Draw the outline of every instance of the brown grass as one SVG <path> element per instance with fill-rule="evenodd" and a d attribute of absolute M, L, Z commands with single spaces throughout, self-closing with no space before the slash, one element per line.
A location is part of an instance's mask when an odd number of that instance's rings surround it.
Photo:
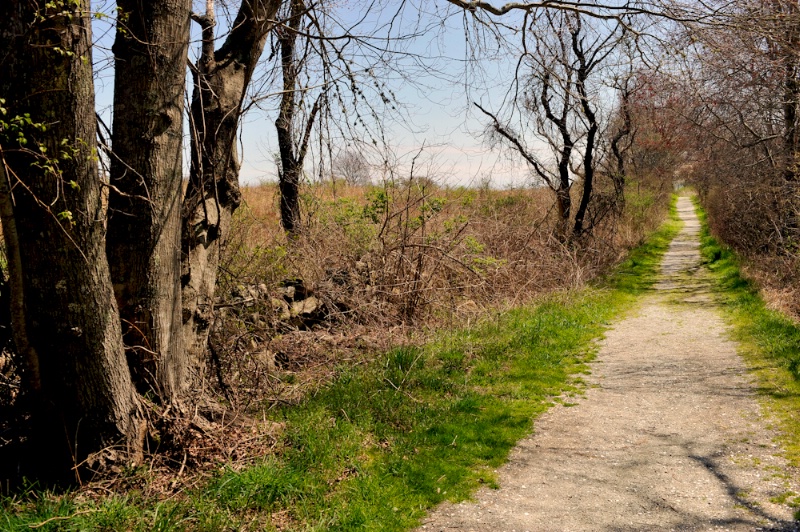
<path fill-rule="evenodd" d="M 243 405 L 263 399 L 283 401 L 298 397 L 315 382 L 322 382 L 335 364 L 354 363 L 387 346 L 419 338 L 423 331 L 469 324 L 494 310 L 523 304 L 546 292 L 579 287 L 617 263 L 664 216 L 666 194 L 649 187 L 632 189 L 622 216 L 607 216 L 590 237 L 575 242 L 556 237 L 552 193 L 544 189 L 495 190 L 440 187 L 426 179 L 406 181 L 384 186 L 308 185 L 303 194 L 303 232 L 296 240 L 287 239 L 279 224 L 277 186 L 269 184 L 243 189 L 244 203 L 236 215 L 232 234 L 223 258 L 218 294 L 220 310 L 211 340 L 218 382 L 233 403 Z M 282 284 L 289 280 L 303 285 L 320 302 L 320 309 L 306 319 L 281 317 Z"/>
<path fill-rule="evenodd" d="M 746 255 L 742 268 L 745 277 L 754 281 L 759 288 L 766 305 L 770 309 L 780 312 L 800 323 L 800 258 L 792 256 L 771 256 L 763 255 Z"/>
<path fill-rule="evenodd" d="M 294 403 L 333 378 L 340 367 L 361 364 L 394 346 L 419 342 L 447 327 L 467 327 L 495 311 L 526 303 L 544 293 L 579 287 L 611 267 L 661 221 L 668 202 L 661 188 L 632 186 L 622 212 L 605 218 L 590 237 L 572 241 L 556 236 L 551 192 L 540 189 L 490 190 L 440 187 L 426 180 L 410 180 L 386 186 L 357 187 L 326 184 L 305 187 L 303 197 L 304 228 L 298 239 L 288 239 L 279 224 L 277 188 L 272 184 L 243 189 L 244 203 L 236 214 L 233 229 L 222 258 L 207 377 L 213 388 L 226 398 L 224 406 L 204 395 L 193 417 L 173 409 L 149 405 L 154 446 L 142 473 L 130 475 L 115 457 L 105 453 L 89 468 L 99 475 L 82 496 L 99 497 L 110 491 L 124 492 L 135 488 L 148 497 L 156 493 L 171 497 L 182 488 L 197 485 L 221 463 L 241 464 L 273 452 L 283 426 L 264 421 L 263 410 L 277 404 Z M 307 316 L 285 316 L 289 304 L 285 284 L 304 287 L 319 303 Z M 0 408 L 13 404 L 17 376 L 10 358 L 0 356 Z M 15 418 L 6 415 L 6 427 L 15 425 Z"/>

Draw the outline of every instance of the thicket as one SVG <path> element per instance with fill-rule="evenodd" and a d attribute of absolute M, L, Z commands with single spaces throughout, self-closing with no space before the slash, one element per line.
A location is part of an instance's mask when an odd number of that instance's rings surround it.
<path fill-rule="evenodd" d="M 768 304 L 798 318 L 800 313 L 800 262 L 797 252 L 798 235 L 797 214 L 797 183 L 785 181 L 782 176 L 771 169 L 751 165 L 748 153 L 737 153 L 733 150 L 721 150 L 711 163 L 713 171 L 696 177 L 702 203 L 707 211 L 711 233 L 733 248 L 741 256 L 743 272 L 761 287 Z"/>
<path fill-rule="evenodd" d="M 220 285 L 209 345 L 210 353 L 205 384 L 235 409 L 267 401 L 288 401 L 325 379 L 333 366 L 393 345 L 422 339 L 428 331 L 472 324 L 492 311 L 514 307 L 551 291 L 580 287 L 605 272 L 656 227 L 665 214 L 672 183 L 652 170 L 639 179 L 629 179 L 622 210 L 612 212 L 582 238 L 565 240 L 559 236 L 552 192 L 543 188 L 492 189 L 443 186 L 426 177 L 391 180 L 379 185 L 355 186 L 329 182 L 306 185 L 302 199 L 304 225 L 301 238 L 289 237 L 280 224 L 278 186 L 271 184 L 243 188 L 244 203 L 234 217 L 231 236 L 220 261 Z M 7 350 L 0 359 L 0 407 L 11 408 L 18 393 L 19 379 L 13 357 Z M 600 176 L 596 202 L 606 202 L 614 189 L 610 179 Z"/>
<path fill-rule="evenodd" d="M 221 263 L 219 311 L 211 336 L 214 383 L 235 405 L 256 404 L 262 399 L 287 400 L 303 388 L 302 383 L 325 375 L 325 368 L 353 357 L 352 349 L 369 351 L 407 342 L 443 327 L 470 325 L 491 311 L 513 307 L 552 291 L 581 287 L 616 264 L 664 219 L 671 183 L 654 177 L 629 181 L 623 210 L 615 216 L 609 215 L 580 240 L 558 238 L 552 191 L 534 188 L 506 189 L 443 187 L 424 177 L 367 186 L 346 186 L 321 183 L 307 187 L 303 199 L 305 225 L 300 239 L 287 238 L 278 223 L 278 188 L 270 184 L 244 189 L 244 204 L 234 220 L 233 237 L 226 248 Z M 298 371 L 305 375 L 313 367 L 317 375 L 293 376 Z"/>
<path fill-rule="evenodd" d="M 798 164 L 800 152 L 800 57 L 797 44 L 800 33 L 800 12 L 796 3 L 781 0 L 774 2 L 743 1 L 732 4 L 715 15 L 714 23 L 704 25 L 688 24 L 676 39 L 682 47 L 684 62 L 677 60 L 676 75 L 662 84 L 659 97 L 664 103 L 664 113 L 684 147 L 685 170 L 690 181 L 695 184 L 707 213 L 710 230 L 717 237 L 734 248 L 743 259 L 744 272 L 762 286 L 768 303 L 800 317 L 800 263 L 797 258 L 800 229 L 798 222 Z"/>

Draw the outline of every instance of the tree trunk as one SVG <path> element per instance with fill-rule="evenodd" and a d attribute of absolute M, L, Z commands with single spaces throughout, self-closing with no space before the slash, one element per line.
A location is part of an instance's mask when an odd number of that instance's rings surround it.
<path fill-rule="evenodd" d="M 593 160 L 595 139 L 597 131 L 597 125 L 593 123 L 588 132 L 584 157 L 584 172 L 581 198 L 578 209 L 576 213 L 573 234 L 578 237 L 586 231 L 591 231 L 591 225 L 587 228 L 584 223 L 588 207 L 592 199 L 593 190 L 594 166 Z M 594 120 L 594 114 L 591 119 Z"/>
<path fill-rule="evenodd" d="M 555 184 L 556 203 L 559 219 L 558 230 L 564 237 L 568 232 L 568 226 L 571 215 L 571 186 L 569 165 L 574 147 L 574 142 L 570 133 L 568 123 L 568 117 L 570 110 L 570 99 L 569 86 L 571 78 L 561 81 L 562 83 L 566 82 L 567 86 L 564 92 L 564 100 L 560 115 L 556 115 L 551 107 L 550 92 L 552 88 L 553 76 L 547 71 L 542 79 L 542 87 L 540 97 L 540 102 L 545 113 L 546 118 L 558 129 L 562 144 L 559 154 L 558 163 L 558 180 Z"/>
<path fill-rule="evenodd" d="M 785 165 L 783 178 L 787 182 L 792 182 L 796 180 L 798 171 L 798 136 L 798 106 L 800 102 L 800 83 L 797 78 L 798 72 L 795 56 L 795 50 L 791 48 L 791 52 L 785 52 L 787 56 L 784 62 L 784 85 L 783 104 Z"/>
<path fill-rule="evenodd" d="M 182 193 L 182 128 L 191 0 L 118 0 L 119 17 L 116 38 L 113 49 L 115 56 L 115 81 L 112 154 L 107 249 L 115 295 L 118 303 L 129 364 L 137 388 L 142 392 L 155 391 L 165 401 L 178 399 L 191 382 L 189 364 L 181 342 L 180 233 L 180 205 Z"/>
<path fill-rule="evenodd" d="M 566 227 L 571 215 L 571 188 L 568 179 L 566 186 L 563 181 L 559 181 L 559 188 L 555 191 L 557 212 L 559 223 L 559 231 Z"/>
<path fill-rule="evenodd" d="M 586 231 L 591 231 L 592 227 L 585 227 L 584 221 L 593 193 L 593 181 L 595 169 L 594 156 L 596 137 L 598 130 L 597 117 L 590 103 L 587 88 L 587 80 L 593 65 L 588 62 L 586 52 L 583 48 L 583 40 L 580 36 L 581 24 L 578 16 L 576 26 L 571 30 L 572 38 L 572 49 L 578 61 L 575 86 L 582 114 L 589 127 L 586 136 L 586 144 L 584 149 L 583 164 L 584 171 L 582 193 L 573 228 L 573 235 L 579 236 Z"/>
<path fill-rule="evenodd" d="M 34 420 L 41 442 L 50 451 L 36 459 L 47 460 L 63 458 L 75 461 L 121 438 L 135 443 L 141 425 L 137 399 L 123 351 L 120 326 L 105 252 L 103 212 L 95 146 L 96 129 L 92 69 L 89 0 L 37 7 L 33 2 L 3 2 L 0 8 L 0 48 L 4 51 L 0 95 L 7 100 L 8 118 L 29 113 L 32 123 L 47 123 L 45 128 L 22 124 L 25 144 L 14 138 L 3 137 L 0 200 L 4 236 L 9 250 L 9 271 L 14 302 L 14 333 L 17 347 L 25 351 L 25 395 L 32 400 Z"/>
<path fill-rule="evenodd" d="M 204 16 L 195 16 L 203 31 L 203 48 L 201 57 L 194 71 L 194 88 L 190 116 L 192 158 L 189 184 L 183 204 L 182 220 L 183 228 L 181 244 L 182 254 L 183 338 L 189 355 L 196 366 L 201 364 L 213 315 L 213 304 L 220 254 L 230 231 L 232 215 L 241 202 L 239 183 L 239 163 L 236 145 L 236 135 L 247 88 L 280 4 L 280 0 L 243 0 L 231 31 L 221 48 L 214 50 L 214 31 L 213 2 L 208 2 L 209 8 Z"/>
<path fill-rule="evenodd" d="M 279 178 L 280 206 L 281 223 L 285 231 L 291 235 L 296 235 L 300 229 L 301 217 L 299 203 L 299 184 L 302 168 L 292 163 L 288 169 L 283 162 Z"/>
<path fill-rule="evenodd" d="M 784 161 L 783 177 L 786 182 L 791 183 L 797 180 L 798 168 L 798 150 L 800 142 L 800 132 L 798 128 L 798 108 L 800 104 L 800 83 L 798 79 L 798 66 L 797 51 L 800 40 L 800 26 L 798 22 L 800 11 L 796 1 L 776 2 L 770 5 L 771 15 L 777 18 L 776 27 L 773 31 L 777 34 L 777 40 L 771 43 L 774 53 L 778 54 L 778 60 L 783 68 L 783 94 L 782 109 L 783 113 Z"/>
<path fill-rule="evenodd" d="M 310 130 L 315 118 L 319 105 L 315 104 L 310 115 L 301 145 L 296 153 L 293 130 L 296 105 L 295 93 L 299 71 L 299 65 L 295 53 L 295 46 L 299 24 L 305 9 L 304 0 L 292 0 L 287 24 L 278 30 L 278 39 L 281 55 L 281 69 L 283 80 L 283 90 L 279 114 L 275 122 L 277 133 L 281 165 L 279 176 L 280 206 L 281 222 L 285 231 L 291 235 L 296 235 L 300 229 L 301 217 L 299 199 L 299 187 Z"/>
<path fill-rule="evenodd" d="M 630 90 L 627 85 L 627 80 L 626 85 L 620 89 L 620 110 L 622 122 L 617 129 L 611 140 L 610 145 L 612 153 L 616 162 L 616 167 L 612 177 L 614 183 L 616 196 L 620 201 L 624 202 L 624 191 L 626 179 L 626 174 L 625 153 L 630 146 L 632 139 L 628 140 L 627 147 L 622 146 L 622 140 L 628 138 L 631 134 L 633 129 L 630 108 Z"/>

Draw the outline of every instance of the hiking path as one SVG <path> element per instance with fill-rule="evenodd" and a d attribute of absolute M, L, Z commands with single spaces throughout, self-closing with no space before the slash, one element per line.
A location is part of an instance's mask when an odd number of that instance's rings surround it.
<path fill-rule="evenodd" d="M 774 440 L 775 434 L 759 403 L 756 388 L 722 318 L 701 261 L 699 246 L 700 225 L 690 198 L 679 197 L 678 212 L 685 225 L 665 255 L 659 280 L 634 311 L 613 325 L 602 340 L 583 396 L 569 399 L 575 406 L 556 405 L 534 422 L 534 433 L 516 445 L 507 464 L 498 470 L 499 489 L 482 488 L 471 502 L 441 504 L 430 514 L 419 531 L 490 531 L 495 532 L 671 530 L 800 531 L 792 509 L 778 501 L 790 491 L 799 492 L 797 471 L 791 471 Z"/>

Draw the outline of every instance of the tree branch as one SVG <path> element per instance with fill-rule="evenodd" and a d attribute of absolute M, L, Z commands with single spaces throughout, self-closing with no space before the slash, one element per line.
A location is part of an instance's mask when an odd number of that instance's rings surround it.
<path fill-rule="evenodd" d="M 519 138 L 503 126 L 495 115 L 485 109 L 474 101 L 473 103 L 477 108 L 493 120 L 493 129 L 499 134 L 510 142 L 520 154 L 533 168 L 536 172 L 545 182 L 549 188 L 555 190 L 552 180 L 543 170 L 537 159 L 531 154 L 527 150 L 523 145 Z"/>

